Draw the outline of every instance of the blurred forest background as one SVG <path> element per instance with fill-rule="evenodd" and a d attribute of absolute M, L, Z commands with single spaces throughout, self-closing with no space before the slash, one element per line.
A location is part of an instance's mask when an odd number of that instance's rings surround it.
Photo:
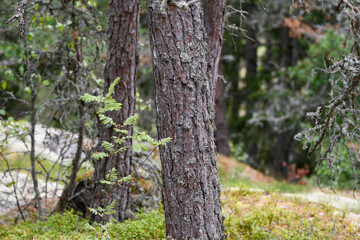
<path fill-rule="evenodd" d="M 218 152 L 226 161 L 248 165 L 258 171 L 250 174 L 259 174 L 265 184 L 277 182 L 276 190 L 292 192 L 316 187 L 318 182 L 320 186 L 338 191 L 346 190 L 358 192 L 360 165 L 358 161 L 358 127 L 349 128 L 352 138 L 342 138 L 340 147 L 334 144 L 330 132 L 323 137 L 315 130 L 310 135 L 307 131 L 314 127 L 314 120 L 309 113 L 315 112 L 335 95 L 334 85 L 341 89 L 347 86 L 335 81 L 342 74 L 331 69 L 342 59 L 350 53 L 356 37 L 349 35 L 352 27 L 347 12 L 338 11 L 339 1 L 310 1 L 266 0 L 258 1 L 228 0 L 227 5 L 225 34 L 219 67 L 220 79 L 216 87 L 216 142 Z M 29 1 L 24 38 L 19 32 L 18 24 L 4 24 L 16 11 L 19 1 L 1 1 L 0 18 L 0 167 L 1 173 L 0 213 L 5 214 L 6 210 L 20 208 L 23 212 L 16 211 L 17 221 L 28 218 L 36 203 L 25 194 L 25 183 L 31 181 L 30 172 L 38 176 L 40 192 L 35 194 L 47 194 L 43 203 L 44 216 L 51 214 L 55 209 L 58 198 L 71 179 L 76 180 L 76 188 L 71 206 L 85 214 L 88 210 L 86 204 L 86 185 L 90 184 L 95 160 L 91 156 L 99 142 L 99 118 L 96 113 L 101 103 L 85 102 L 82 97 L 87 93 L 96 96 L 102 96 L 104 92 L 104 72 L 107 50 L 108 0 L 75 0 L 43 0 Z M 136 81 L 136 114 L 134 146 L 134 168 L 137 172 L 132 183 L 131 217 L 142 208 L 157 209 L 161 196 L 152 194 L 158 190 L 159 172 L 155 118 L 154 88 L 145 1 L 141 1 Z M 234 186 L 235 179 L 240 179 L 245 167 L 233 168 L 227 175 L 226 164 L 220 163 L 220 178 L 232 177 L 225 185 Z M 358 114 L 359 97 L 356 89 L 352 95 L 353 113 Z M 322 139 L 319 151 L 312 152 L 313 147 L 317 148 L 319 135 Z M 347 126 L 358 126 L 355 118 Z M 356 69 L 358 58 L 353 64 Z"/>

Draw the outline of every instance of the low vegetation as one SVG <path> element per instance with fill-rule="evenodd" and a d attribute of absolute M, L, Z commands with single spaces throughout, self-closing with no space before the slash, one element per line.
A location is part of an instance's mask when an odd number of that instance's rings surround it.
<path fill-rule="evenodd" d="M 247 176 L 240 177 L 235 181 L 232 174 L 223 174 L 227 171 L 220 162 L 220 169 L 223 181 L 226 185 L 222 193 L 223 211 L 225 218 L 226 233 L 229 239 L 290 239 L 358 239 L 360 235 L 360 228 L 358 216 L 347 210 L 339 210 L 327 204 L 313 203 L 296 198 L 283 196 L 281 192 L 277 186 L 284 186 L 288 183 L 277 182 L 272 185 L 262 181 L 253 182 L 257 187 L 246 185 L 249 181 Z M 161 208 L 149 211 L 145 210 L 137 214 L 135 218 L 121 223 L 112 222 L 102 227 L 97 225 L 93 226 L 88 225 L 87 220 L 80 217 L 72 211 L 61 214 L 54 214 L 45 221 L 20 223 L 16 225 L 0 225 L 0 239 L 131 239 L 166 239 L 164 214 Z M 287 184 L 286 191 L 294 192 L 299 189 L 307 188 L 294 184 Z"/>
<path fill-rule="evenodd" d="M 349 218 L 347 218 L 348 211 L 340 212 L 328 205 L 322 204 L 317 204 L 297 199 L 292 199 L 286 198 L 279 194 L 267 191 L 249 189 L 244 184 L 237 187 L 228 188 L 223 191 L 222 199 L 224 206 L 225 223 L 227 227 L 228 239 L 329 239 L 356 239 L 354 235 L 360 233 L 360 226 L 356 226 L 354 222 Z"/>
<path fill-rule="evenodd" d="M 80 217 L 71 211 L 63 214 L 55 214 L 45 221 L 36 223 L 28 222 L 10 226 L 0 226 L 0 239 L 80 239 L 105 239 L 109 237 L 113 239 L 159 239 L 165 237 L 165 221 L 162 211 L 160 209 L 137 214 L 136 219 L 122 223 L 107 223 L 105 232 L 99 225 L 92 226 L 88 225 L 87 220 Z"/>

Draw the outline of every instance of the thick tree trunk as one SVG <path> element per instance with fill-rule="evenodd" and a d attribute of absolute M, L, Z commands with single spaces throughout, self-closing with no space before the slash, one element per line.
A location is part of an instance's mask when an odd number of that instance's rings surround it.
<path fill-rule="evenodd" d="M 225 239 L 220 197 L 221 186 L 218 178 L 216 152 L 213 133 L 214 129 L 214 115 L 215 83 L 212 70 L 213 61 L 208 53 L 209 46 L 206 42 L 206 31 L 203 20 L 203 11 L 202 4 L 198 2 L 185 9 L 181 9 L 174 6 L 167 6 L 166 1 L 147 0 L 150 42 L 153 56 L 153 67 L 155 86 L 155 101 L 156 105 L 158 134 L 159 138 L 171 137 L 172 141 L 159 149 L 162 165 L 163 189 L 163 197 L 166 225 L 166 235 L 176 239 Z"/>
<path fill-rule="evenodd" d="M 135 92 L 136 60 L 137 50 L 138 34 L 139 0 L 127 1 L 129 0 L 109 0 L 109 20 L 107 60 L 105 70 L 105 83 L 104 87 L 106 92 L 113 81 L 118 77 L 120 77 L 119 85 L 116 85 L 113 97 L 116 101 L 122 103 L 122 109 L 118 112 L 112 112 L 108 115 L 118 124 L 123 124 L 126 119 L 134 114 L 135 102 L 136 101 Z M 100 180 L 105 178 L 106 174 L 113 168 L 117 169 L 118 180 L 130 174 L 132 147 L 132 140 L 128 138 L 124 145 L 127 149 L 119 154 L 105 158 L 96 162 L 94 175 L 95 183 L 95 190 L 93 207 L 101 206 L 103 207 L 109 205 L 113 200 L 117 200 L 114 217 L 119 221 L 123 221 L 128 217 L 127 212 L 129 204 L 129 198 L 130 184 L 120 184 L 116 186 L 114 191 L 107 191 L 108 185 L 99 183 Z M 105 127 L 102 132 L 101 141 L 113 142 L 112 136 L 123 137 L 111 127 Z M 133 126 L 127 126 L 126 128 L 131 136 L 133 132 Z M 99 221 L 93 215 L 92 220 Z"/>

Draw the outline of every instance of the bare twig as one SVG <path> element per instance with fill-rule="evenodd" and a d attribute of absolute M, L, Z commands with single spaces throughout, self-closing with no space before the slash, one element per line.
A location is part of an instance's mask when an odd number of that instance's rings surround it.
<path fill-rule="evenodd" d="M 10 177 L 12 182 L 13 192 L 15 196 L 16 202 L 17 207 L 24 222 L 26 221 L 25 217 L 22 210 L 17 193 L 16 184 L 16 182 L 13 177 L 11 171 L 9 171 L 9 175 Z M 3 160 L 5 160 L 8 171 L 10 168 L 10 166 L 8 160 L 1 151 L 0 154 Z"/>

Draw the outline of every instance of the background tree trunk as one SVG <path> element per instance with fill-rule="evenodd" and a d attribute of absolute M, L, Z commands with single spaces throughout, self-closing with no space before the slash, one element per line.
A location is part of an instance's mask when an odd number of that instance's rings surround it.
<path fill-rule="evenodd" d="M 225 90 L 225 85 L 223 81 L 218 77 L 219 69 L 219 65 L 221 54 L 225 24 L 224 20 L 226 7 L 226 1 L 222 0 L 203 0 L 204 12 L 204 22 L 206 29 L 208 37 L 208 41 L 210 53 L 209 55 L 212 66 L 212 80 L 216 89 L 216 137 L 217 149 L 219 153 L 229 156 L 230 154 L 229 140 L 227 128 L 226 113 Z"/>
<path fill-rule="evenodd" d="M 226 0 L 202 0 L 204 9 L 204 23 L 206 30 L 207 36 L 207 40 L 209 47 L 209 53 L 208 57 L 212 67 L 212 72 L 210 76 L 213 82 L 214 88 L 218 79 L 218 71 L 221 54 L 222 45 L 223 41 L 223 37 L 225 26 L 225 21 L 224 21 L 226 6 Z"/>
<path fill-rule="evenodd" d="M 286 130 L 285 132 L 275 133 L 274 140 L 274 162 L 273 166 L 274 176 L 278 179 L 287 179 L 288 175 L 288 170 L 287 168 L 289 164 L 289 154 L 294 151 L 292 148 L 297 147 L 292 143 L 295 141 L 293 137 L 296 133 L 291 130 Z M 297 38 L 291 38 L 289 34 L 289 28 L 285 27 L 280 28 L 281 33 L 281 37 L 279 43 L 279 48 L 282 54 L 279 59 L 279 63 L 282 68 L 287 69 L 288 67 L 296 65 L 298 59 L 297 44 Z M 280 78 L 280 86 L 286 89 L 289 80 L 284 78 Z"/>
<path fill-rule="evenodd" d="M 217 152 L 226 156 L 230 156 L 229 138 L 227 126 L 226 116 L 226 112 L 227 108 L 226 109 L 225 90 L 225 86 L 226 86 L 223 80 L 224 79 L 218 78 L 216 85 L 216 97 L 215 101 L 216 109 L 216 140 Z"/>
<path fill-rule="evenodd" d="M 81 98 L 81 94 L 79 94 L 77 102 L 78 104 L 77 110 L 78 120 L 78 131 L 79 135 L 78 137 L 77 144 L 76 153 L 72 161 L 72 167 L 70 176 L 69 181 L 61 195 L 58 203 L 56 207 L 56 211 L 63 212 L 67 207 L 69 202 L 69 198 L 73 195 L 76 187 L 76 177 L 81 165 L 81 155 L 83 151 L 83 146 L 85 131 L 85 105 Z M 76 61 L 74 68 L 74 84 L 76 84 L 76 81 L 82 77 L 78 76 L 83 57 L 81 51 L 81 46 L 79 45 L 79 41 L 76 34 L 73 34 L 73 39 L 75 47 Z M 72 29 L 73 33 L 78 32 L 78 25 L 76 21 L 76 16 L 74 12 L 71 17 L 72 17 Z M 82 85 L 82 89 L 81 93 L 83 94 L 86 87 Z M 76 1 L 72 0 L 72 6 L 74 7 Z"/>
<path fill-rule="evenodd" d="M 105 71 L 105 83 L 104 88 L 106 93 L 113 80 L 120 76 L 120 81 L 116 87 L 113 97 L 116 101 L 122 103 L 122 109 L 118 112 L 112 112 L 108 115 L 118 124 L 123 124 L 126 119 L 134 114 L 136 98 L 135 93 L 136 59 L 137 53 L 138 31 L 139 5 L 140 0 L 126 1 L 128 0 L 109 0 L 109 16 L 108 47 Z M 127 218 L 127 212 L 129 205 L 129 200 L 130 184 L 121 184 L 117 186 L 114 191 L 105 191 L 107 185 L 99 183 L 100 180 L 105 178 L 106 174 L 113 168 L 117 169 L 118 180 L 130 174 L 132 151 L 132 140 L 128 138 L 124 145 L 127 149 L 119 154 L 105 158 L 96 162 L 94 175 L 95 179 L 95 190 L 93 207 L 101 206 L 103 207 L 109 205 L 113 200 L 117 201 L 114 217 L 121 222 Z M 101 141 L 113 142 L 112 136 L 122 137 L 122 135 L 114 131 L 113 127 L 104 127 L 102 132 Z M 133 126 L 127 126 L 126 128 L 131 136 L 133 132 Z M 94 215 L 90 219 L 98 221 Z"/>
<path fill-rule="evenodd" d="M 246 39 L 245 52 L 246 70 L 246 74 L 245 79 L 246 87 L 244 91 L 243 99 L 245 99 L 246 107 L 246 114 L 248 118 L 253 115 L 255 102 L 256 101 L 252 100 L 250 95 L 258 91 L 259 87 L 259 83 L 256 78 L 257 78 L 257 67 L 258 69 L 257 63 L 258 59 L 257 54 L 257 50 L 258 44 L 256 34 L 256 30 L 252 28 L 249 23 L 247 31 L 248 38 Z M 257 142 L 257 138 L 248 133 L 248 140 L 244 142 L 245 146 L 245 150 L 248 154 L 247 163 L 254 167 L 257 166 L 257 157 L 258 151 Z M 244 127 L 249 127 L 245 125 Z"/>
<path fill-rule="evenodd" d="M 155 85 L 155 98 L 157 117 L 158 138 L 172 137 L 172 141 L 164 146 L 160 147 L 160 154 L 162 165 L 163 189 L 163 197 L 166 225 L 166 235 L 176 239 L 225 239 L 220 197 L 220 183 L 218 178 L 216 152 L 213 133 L 214 125 L 214 117 L 215 83 L 212 65 L 212 54 L 208 54 L 209 47 L 206 41 L 206 31 L 203 20 L 203 8 L 200 2 L 193 4 L 187 9 L 183 10 L 173 6 L 164 6 L 161 2 L 154 0 L 147 0 L 150 42 L 153 58 L 153 69 Z"/>

